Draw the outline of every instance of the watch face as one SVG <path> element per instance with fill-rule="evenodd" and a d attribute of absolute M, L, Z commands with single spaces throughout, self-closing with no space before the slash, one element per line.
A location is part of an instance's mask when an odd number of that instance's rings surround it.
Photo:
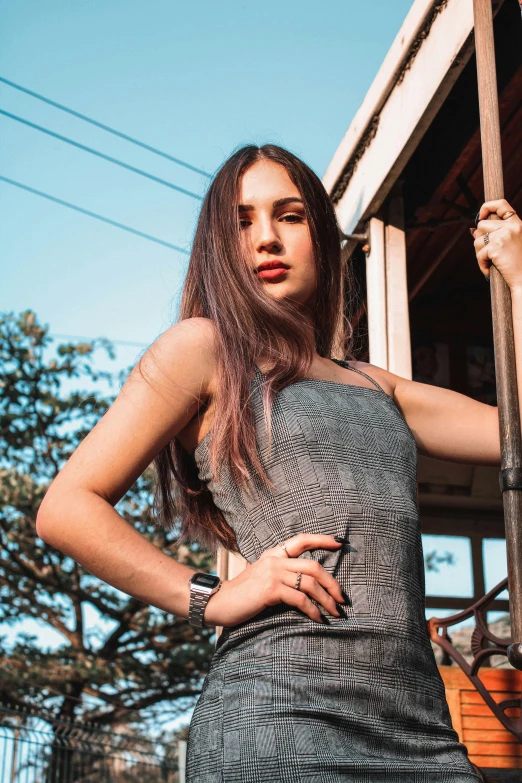
<path fill-rule="evenodd" d="M 220 578 L 217 576 L 211 574 L 201 573 L 197 573 L 192 576 L 190 581 L 195 585 L 210 588 L 214 588 L 219 584 Z"/>

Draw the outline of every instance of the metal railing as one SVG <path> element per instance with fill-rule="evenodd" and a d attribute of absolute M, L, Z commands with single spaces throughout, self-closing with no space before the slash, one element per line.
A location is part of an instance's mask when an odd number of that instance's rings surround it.
<path fill-rule="evenodd" d="M 508 585 L 507 577 L 480 599 L 465 610 L 445 618 L 432 617 L 428 622 L 428 630 L 431 640 L 441 647 L 455 662 L 466 675 L 500 723 L 522 743 L 522 696 L 497 702 L 479 676 L 479 668 L 486 664 L 493 655 L 507 655 L 512 639 L 503 639 L 493 634 L 487 622 L 487 611 Z M 472 661 L 468 662 L 452 643 L 447 629 L 473 617 L 476 621 L 471 640 Z M 516 717 L 508 716 L 506 711 L 514 708 L 518 713 Z"/>
<path fill-rule="evenodd" d="M 185 783 L 185 742 L 181 740 L 171 746 L 164 746 L 146 737 L 128 733 L 123 729 L 121 734 L 88 724 L 67 722 L 41 712 L 9 707 L 0 704 L 0 783 L 116 783 Z"/>

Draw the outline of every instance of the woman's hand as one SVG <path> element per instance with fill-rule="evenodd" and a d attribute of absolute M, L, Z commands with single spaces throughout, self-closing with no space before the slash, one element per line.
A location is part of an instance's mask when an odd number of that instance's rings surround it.
<path fill-rule="evenodd" d="M 253 564 L 248 564 L 243 572 L 233 579 L 224 581 L 220 589 L 209 600 L 204 613 L 204 625 L 234 626 L 250 619 L 267 607 L 283 602 L 300 610 L 314 621 L 323 622 L 319 608 L 312 602 L 311 597 L 334 616 L 340 616 L 336 603 L 345 603 L 341 587 L 335 578 L 316 561 L 297 557 L 305 551 L 319 548 L 328 549 L 338 549 L 343 545 L 329 535 L 301 533 L 285 540 L 286 554 L 281 545 L 268 549 Z M 299 589 L 295 588 L 298 571 L 302 573 Z"/>
<path fill-rule="evenodd" d="M 472 231 L 477 259 L 480 268 L 485 277 L 489 279 L 491 262 L 497 268 L 512 291 L 516 289 L 522 290 L 522 221 L 505 199 L 483 203 L 479 215 L 478 228 Z M 487 220 L 488 214 L 496 213 L 501 219 L 497 220 Z"/>

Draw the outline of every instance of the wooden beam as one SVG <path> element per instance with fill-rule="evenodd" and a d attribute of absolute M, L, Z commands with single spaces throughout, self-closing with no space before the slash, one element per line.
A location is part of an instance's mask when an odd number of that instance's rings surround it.
<path fill-rule="evenodd" d="M 228 569 L 229 561 L 229 553 L 223 546 L 219 546 L 217 551 L 216 562 L 216 570 L 218 575 L 222 581 L 226 581 L 229 577 L 229 567 Z M 223 626 L 216 626 L 216 643 L 223 630 Z"/>
<path fill-rule="evenodd" d="M 457 183 L 460 175 L 469 185 L 477 175 L 478 170 L 482 171 L 480 127 L 477 127 L 476 131 L 448 170 L 427 203 L 415 209 L 415 223 L 422 223 L 433 217 L 434 205 L 438 205 L 448 200 L 456 200 L 459 194 Z M 522 65 L 499 97 L 499 103 L 502 121 L 503 146 L 508 136 L 518 139 L 521 120 L 520 108 L 513 109 L 518 105 L 522 91 Z M 515 150 L 505 160 L 504 169 L 506 176 L 511 169 L 520 171 L 521 161 L 516 159 L 520 157 L 518 145 L 514 144 Z M 416 228 L 408 225 L 408 232 Z M 510 197 L 514 198 L 511 192 Z M 461 215 L 462 220 L 466 219 Z"/>
<path fill-rule="evenodd" d="M 385 229 L 383 219 L 374 216 L 369 222 L 368 230 L 370 241 L 370 251 L 367 256 L 366 269 L 369 350 L 369 359 L 370 363 L 388 370 L 387 319 L 386 296 Z"/>
<path fill-rule="evenodd" d="M 228 578 L 231 579 L 235 578 L 238 575 L 245 569 L 248 561 L 244 557 L 239 554 L 229 553 L 229 566 L 228 564 L 229 573 Z"/>
<path fill-rule="evenodd" d="M 490 270 L 496 381 L 497 389 L 501 453 L 501 478 L 506 470 L 522 469 L 522 445 L 510 289 L 493 263 Z M 496 74 L 493 20 L 491 0 L 473 0 L 482 152 L 485 196 L 487 201 L 503 198 L 504 192 L 497 79 Z M 505 489 L 503 493 L 509 584 L 512 643 L 508 649 L 508 659 L 512 666 L 522 670 L 522 527 L 520 523 L 522 516 L 522 495 L 520 489 Z"/>
<path fill-rule="evenodd" d="M 409 296 L 410 303 L 428 281 L 439 266 L 443 263 L 457 243 L 467 234 L 467 230 L 471 221 L 465 223 L 465 217 L 455 218 L 455 223 L 449 226 L 450 232 L 446 244 L 442 247 L 433 260 L 412 285 Z M 449 188 L 453 187 L 457 177 L 464 166 L 480 147 L 480 129 L 478 129 L 465 151 L 454 164 L 435 193 L 430 200 L 430 204 L 417 212 L 418 221 L 426 220 L 430 215 L 431 205 L 442 202 L 447 195 Z M 520 170 L 522 163 L 522 148 L 517 148 L 506 161 L 504 172 L 506 176 L 511 176 Z M 511 97 L 511 91 L 515 89 L 520 90 L 522 86 L 522 67 L 508 88 L 509 95 L 503 96 L 506 100 Z M 514 113 L 513 117 L 504 125 L 503 132 L 513 132 L 520 119 L 519 114 Z M 522 192 L 522 184 L 509 194 L 510 203 L 516 203 Z M 481 159 L 466 178 L 470 181 L 482 171 Z M 431 254 L 431 239 L 422 248 L 428 258 Z M 432 237 L 435 241 L 435 230 Z M 445 233 L 449 228 L 444 227 Z M 408 231 L 412 231 L 411 226 Z"/>
<path fill-rule="evenodd" d="M 402 70 L 410 63 L 415 44 L 424 33 L 437 0 L 415 0 L 412 5 L 382 64 L 333 157 L 323 178 L 323 183 L 328 192 L 332 191 L 343 170 L 360 148 L 371 127 L 373 118 L 379 114 L 400 76 Z"/>
<path fill-rule="evenodd" d="M 463 598 L 457 597 L 431 596 L 427 596 L 425 600 L 425 607 L 431 609 L 450 609 L 455 610 L 455 613 L 461 611 L 476 602 L 481 596 Z M 488 610 L 493 611 L 500 611 L 509 612 L 509 600 L 497 599 L 488 604 Z"/>
<path fill-rule="evenodd" d="M 224 581 L 233 578 L 243 571 L 246 566 L 248 561 L 240 555 L 229 552 L 222 547 L 219 547 L 217 552 L 216 569 L 218 576 Z M 216 626 L 216 643 L 223 630 L 223 626 Z"/>
<path fill-rule="evenodd" d="M 378 116 L 374 135 L 359 158 L 343 196 L 337 202 L 337 212 L 340 224 L 345 233 L 352 233 L 379 209 L 471 56 L 473 49 L 473 23 L 472 4 L 466 0 L 448 0 L 446 5 L 441 4 L 426 36 L 420 43 L 413 62 L 393 89 Z"/>
<path fill-rule="evenodd" d="M 412 379 L 412 366 L 409 309 L 408 296 L 406 246 L 404 219 L 404 208 L 402 192 L 402 188 L 397 188 L 389 200 L 387 206 L 387 222 L 385 228 L 386 290 L 387 336 L 388 370 L 408 379 Z"/>
<path fill-rule="evenodd" d="M 473 581 L 473 588 L 474 596 L 477 596 L 477 600 L 483 596 L 486 592 L 484 573 L 483 550 L 483 538 L 478 535 L 473 535 L 470 537 L 471 541 L 471 550 Z"/>
<path fill-rule="evenodd" d="M 429 266 L 413 286 L 409 294 L 409 301 L 412 301 L 444 260 L 445 260 L 451 251 L 461 239 L 464 232 L 457 230 L 455 233 L 451 235 L 447 242 Z"/>

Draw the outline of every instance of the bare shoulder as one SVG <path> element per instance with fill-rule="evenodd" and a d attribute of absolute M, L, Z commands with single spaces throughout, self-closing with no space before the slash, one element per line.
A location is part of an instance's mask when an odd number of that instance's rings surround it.
<path fill-rule="evenodd" d="M 215 327 L 211 319 L 196 317 L 179 321 L 160 335 L 141 358 L 136 370 L 152 379 L 163 379 L 192 391 L 199 389 L 203 398 L 213 393 L 217 366 L 215 349 L 216 343 Z"/>
<path fill-rule="evenodd" d="M 400 377 L 382 368 L 363 361 L 352 361 L 349 362 L 351 366 L 365 373 L 377 382 L 389 396 L 394 397 L 395 391 L 397 384 L 401 379 Z"/>
<path fill-rule="evenodd" d="M 215 345 L 215 328 L 214 324 L 210 319 L 202 317 L 194 317 L 179 321 L 169 328 L 157 338 L 154 344 L 156 346 L 166 353 L 171 352 L 178 352 L 181 350 L 200 350 L 211 355 L 214 353 Z"/>

